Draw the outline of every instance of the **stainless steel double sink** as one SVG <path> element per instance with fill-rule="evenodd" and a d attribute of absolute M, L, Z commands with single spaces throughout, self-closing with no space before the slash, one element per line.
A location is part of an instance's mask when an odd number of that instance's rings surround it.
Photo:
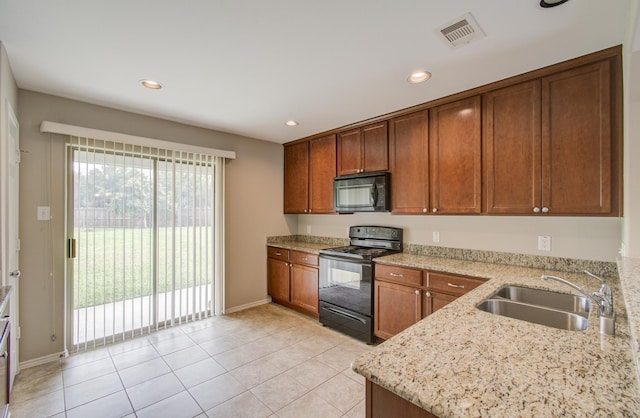
<path fill-rule="evenodd" d="M 583 331 L 587 329 L 589 312 L 591 307 L 591 300 L 586 297 L 546 290 L 513 285 L 508 285 L 502 287 L 494 294 L 480 303 L 476 308 L 490 313 L 560 329 L 575 331 Z"/>

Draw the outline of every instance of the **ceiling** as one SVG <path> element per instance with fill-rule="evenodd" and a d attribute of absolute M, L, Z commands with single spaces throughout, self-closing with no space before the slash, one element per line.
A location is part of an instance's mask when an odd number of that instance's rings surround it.
<path fill-rule="evenodd" d="M 390 0 L 190 0 L 182 3 L 174 0 L 0 0 L 0 39 L 5 45 L 18 87 L 207 128 L 282 143 L 374 117 L 625 42 L 634 20 L 632 10 L 637 0 L 573 0 L 554 8 L 542 9 L 536 0 Z M 447 45 L 437 29 L 469 12 L 475 17 L 486 37 L 455 49 Z M 430 80 L 421 84 L 408 84 L 407 76 L 419 68 L 433 73 Z M 157 80 L 165 86 L 159 92 L 143 88 L 138 81 L 145 78 Z M 285 126 L 284 122 L 291 119 L 300 122 L 296 127 Z"/>

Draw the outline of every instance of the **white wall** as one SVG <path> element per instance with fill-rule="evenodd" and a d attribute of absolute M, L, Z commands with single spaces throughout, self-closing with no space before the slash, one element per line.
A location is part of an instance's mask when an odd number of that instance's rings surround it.
<path fill-rule="evenodd" d="M 457 248 L 476 249 L 592 260 L 605 261 L 615 261 L 621 238 L 621 218 L 588 218 L 566 217 L 473 216 L 393 215 L 386 213 L 373 214 L 361 213 L 350 215 L 299 215 L 298 234 L 305 235 L 309 226 L 313 235 L 347 238 L 349 226 L 366 224 L 391 226 L 404 228 L 404 242 L 409 243 L 427 245 L 436 245 Z M 537 251 L 538 235 L 547 235 L 552 237 L 552 252 Z M 439 232 L 440 242 L 436 244 L 432 242 L 433 231 Z"/>
<path fill-rule="evenodd" d="M 640 0 L 634 0 L 630 9 L 629 22 L 626 41 L 623 50 L 624 74 L 624 159 L 624 217 L 622 237 L 624 251 L 623 255 L 640 259 L 640 118 L 640 68 Z"/>
<path fill-rule="evenodd" d="M 640 258 L 640 116 L 640 68 L 640 51 L 626 54 L 625 58 L 629 60 L 629 70 L 625 85 L 626 101 L 625 123 L 624 164 L 624 177 L 625 181 L 624 198 L 624 218 L 622 239 L 624 247 L 624 255 L 631 257 Z"/>
<path fill-rule="evenodd" d="M 624 97 L 624 218 L 622 228 L 622 255 L 630 257 L 640 258 L 640 167 L 637 160 L 640 155 L 640 97 L 640 0 L 633 0 L 629 9 L 629 19 L 626 38 L 623 48 Z"/>
<path fill-rule="evenodd" d="M 22 335 L 21 344 L 21 362 L 63 351 L 65 234 L 64 227 L 64 144 L 62 136 L 39 133 L 39 125 L 44 120 L 171 141 L 235 151 L 238 158 L 227 163 L 226 170 L 226 307 L 230 308 L 267 299 L 266 276 L 266 237 L 272 235 L 285 235 L 296 232 L 295 218 L 282 215 L 283 187 L 283 151 L 281 145 L 171 122 L 20 89 L 18 114 L 21 130 L 21 146 L 24 151 L 20 168 L 21 210 L 20 230 L 22 241 L 22 257 L 23 262 L 20 307 Z M 51 206 L 52 221 L 44 222 L 36 220 L 36 206 Z M 52 333 L 58 337 L 54 342 L 49 339 Z"/>

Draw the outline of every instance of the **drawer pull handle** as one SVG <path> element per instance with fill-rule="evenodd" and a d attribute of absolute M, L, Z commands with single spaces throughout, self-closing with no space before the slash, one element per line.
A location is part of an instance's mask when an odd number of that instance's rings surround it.
<path fill-rule="evenodd" d="M 393 273 L 389 273 L 390 276 L 395 277 L 403 277 L 403 274 Z"/>
<path fill-rule="evenodd" d="M 463 289 L 466 287 L 463 285 L 459 285 L 453 284 L 448 282 L 447 285 L 451 287 Z"/>
<path fill-rule="evenodd" d="M 283 255 L 279 252 L 276 252 L 275 254 L 276 256 L 280 256 Z"/>
<path fill-rule="evenodd" d="M 304 261 L 308 261 L 308 258 L 306 257 L 302 257 L 301 260 Z"/>

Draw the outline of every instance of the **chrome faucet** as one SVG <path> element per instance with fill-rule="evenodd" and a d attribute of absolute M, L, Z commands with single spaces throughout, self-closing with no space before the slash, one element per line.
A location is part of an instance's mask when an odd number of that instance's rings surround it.
<path fill-rule="evenodd" d="M 598 314 L 600 321 L 600 333 L 606 335 L 615 335 L 615 314 L 613 306 L 613 300 L 611 288 L 603 279 L 585 270 L 584 273 L 600 281 L 600 289 L 596 292 L 590 294 L 577 285 L 559 277 L 545 274 L 541 276 L 541 279 L 546 280 L 550 279 L 558 281 L 576 290 L 586 297 L 594 301 L 598 306 Z"/>

